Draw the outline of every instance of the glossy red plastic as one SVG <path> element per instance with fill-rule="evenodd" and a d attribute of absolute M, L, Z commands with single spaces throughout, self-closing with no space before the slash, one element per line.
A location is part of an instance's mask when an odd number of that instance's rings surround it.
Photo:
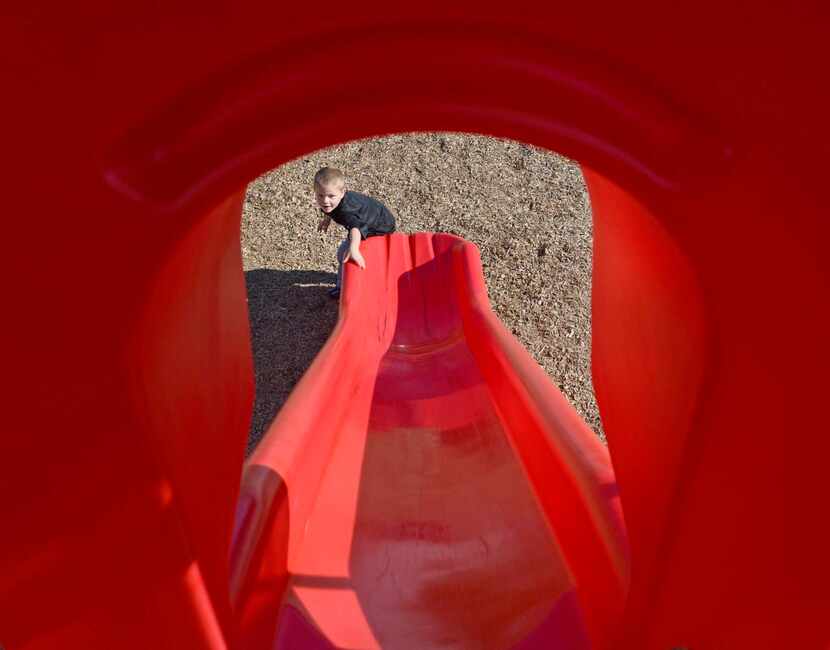
<path fill-rule="evenodd" d="M 233 600 L 240 619 L 243 647 L 270 647 L 277 637 L 288 647 L 304 647 L 313 638 L 325 639 L 334 647 L 477 647 L 540 648 L 569 638 L 574 649 L 605 645 L 623 610 L 628 557 L 617 489 L 606 448 L 579 418 L 535 362 L 508 333 L 490 309 L 476 248 L 449 234 L 395 235 L 365 241 L 366 272 L 348 264 L 338 326 L 246 465 L 232 556 Z M 550 617 L 544 641 L 526 641 Z"/>
<path fill-rule="evenodd" d="M 105 3 L 19 3 L 6 8 L 0 26 L 4 201 L 3 433 L 0 437 L 0 643 L 7 648 L 216 648 L 295 643 L 444 644 L 430 634 L 442 606 L 446 628 L 488 647 L 602 646 L 613 648 L 827 648 L 830 643 L 830 539 L 826 480 L 830 441 L 822 414 L 830 362 L 825 161 L 830 153 L 830 93 L 825 82 L 829 10 L 820 4 L 658 3 L 352 3 Z M 283 412 L 279 420 L 297 425 L 258 451 L 238 488 L 253 391 L 239 236 L 242 188 L 260 173 L 319 147 L 366 136 L 419 130 L 460 130 L 509 137 L 561 152 L 583 165 L 594 214 L 593 377 L 616 480 L 612 489 L 588 442 L 568 446 L 555 432 L 578 430 L 554 398 L 524 382 L 526 358 L 473 295 L 454 305 L 399 301 L 402 345 L 428 344 L 417 314 L 440 313 L 462 327 L 464 344 L 424 352 L 424 358 L 463 364 L 461 395 L 441 391 L 460 374 L 426 367 L 431 384 L 404 382 L 415 355 L 382 349 L 380 332 L 342 337 L 358 304 L 347 304 L 338 330 L 300 388 L 316 407 Z M 429 621 L 415 631 L 401 623 L 405 607 L 382 608 L 366 584 L 383 570 L 380 540 L 389 540 L 408 582 L 377 596 L 416 607 Z M 442 271 L 441 288 L 477 285 L 467 252 L 414 257 Z M 486 472 L 448 489 L 469 435 L 483 443 L 470 463 L 504 462 L 504 473 L 485 481 Z M 630 553 L 621 574 L 602 505 L 618 488 Z M 441 444 L 405 453 L 416 434 L 402 431 L 416 414 Z M 378 365 L 356 383 L 331 360 L 367 358 Z M 442 473 L 438 493 L 420 491 L 407 480 L 431 467 Z M 442 590 L 406 592 L 431 576 L 416 571 L 434 561 Z M 507 526 L 519 541 L 494 556 L 492 537 Z M 627 574 L 631 581 L 623 603 L 615 576 Z M 355 392 L 324 391 L 335 376 Z M 346 432 L 332 429 L 352 403 Z M 493 426 L 472 435 L 476 417 Z M 390 400 L 419 407 L 383 409 Z M 441 559 L 438 548 L 466 549 Z M 364 284 L 389 278 L 366 272 Z M 402 262 L 394 272 L 419 273 Z"/>

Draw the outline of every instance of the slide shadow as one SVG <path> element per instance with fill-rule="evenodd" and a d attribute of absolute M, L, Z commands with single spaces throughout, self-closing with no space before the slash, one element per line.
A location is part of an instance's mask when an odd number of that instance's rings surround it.
<path fill-rule="evenodd" d="M 294 387 L 324 344 L 337 321 L 339 303 L 328 296 L 328 288 L 334 285 L 335 274 L 330 272 L 294 270 L 255 269 L 245 272 L 256 390 L 247 449 L 248 455 L 253 450 Z"/>

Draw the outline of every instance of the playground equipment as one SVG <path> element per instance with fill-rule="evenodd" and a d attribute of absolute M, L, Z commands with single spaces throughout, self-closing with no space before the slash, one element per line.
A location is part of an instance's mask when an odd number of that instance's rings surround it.
<path fill-rule="evenodd" d="M 7 648 L 221 648 L 266 639 L 269 625 L 287 643 L 385 643 L 396 618 L 380 620 L 362 581 L 380 566 L 375 540 L 393 536 L 420 561 L 439 562 L 426 550 L 467 538 L 490 514 L 503 524 L 527 512 L 517 532 L 533 552 L 501 566 L 482 560 L 493 539 L 450 558 L 476 568 L 493 567 L 511 605 L 475 599 L 490 589 L 456 574 L 429 602 L 485 646 L 647 648 L 828 648 L 830 615 L 826 467 L 830 446 L 821 412 L 830 360 L 825 182 L 830 94 L 823 82 L 829 10 L 815 5 L 741 7 L 709 2 L 482 6 L 339 4 L 117 5 L 96 2 L 79 6 L 21 4 L 7 10 L 2 26 L 4 158 L 4 425 L 0 443 L 0 643 Z M 386 505 L 353 480 L 332 501 L 329 483 L 291 474 L 275 444 L 261 449 L 239 485 L 252 392 L 249 341 L 238 239 L 241 188 L 259 173 L 316 148 L 361 137 L 414 130 L 462 130 L 515 138 L 564 153 L 583 164 L 594 213 L 593 376 L 624 517 L 628 551 L 619 548 L 612 490 L 597 493 L 559 458 L 583 459 L 602 478 L 607 467 L 589 442 L 567 457 L 556 441 L 504 426 L 518 350 L 482 357 L 479 336 L 500 336 L 484 310 L 462 302 L 453 322 L 463 324 L 471 394 L 481 382 L 501 388 L 463 401 L 470 408 L 493 409 L 515 452 L 493 442 L 493 456 L 505 461 L 492 507 L 457 511 L 464 487 L 422 499 L 436 510 L 402 515 L 403 528 L 386 528 Z M 415 399 L 417 387 L 382 382 L 375 402 L 366 385 L 355 386 L 361 417 L 382 431 L 405 424 L 384 399 Z M 315 443 L 328 449 L 337 468 L 357 461 L 361 437 L 344 446 L 321 434 L 319 442 L 285 447 L 300 462 L 321 473 Z M 376 478 L 396 469 L 409 481 L 413 466 L 384 466 L 410 438 L 401 431 L 362 450 Z M 465 440 L 468 411 L 422 414 L 450 442 Z M 353 509 L 339 515 L 372 514 L 355 533 L 313 516 L 349 499 Z M 309 542 L 333 544 L 314 566 L 297 530 L 279 526 L 309 512 Z M 259 527 L 274 540 L 265 559 L 247 531 L 267 501 L 281 505 Z M 296 594 L 278 630 L 272 596 L 281 579 Z M 366 348 L 383 378 L 405 371 L 374 342 Z M 435 240 L 434 247 L 463 267 L 448 274 L 455 288 L 473 262 Z M 301 387 L 308 394 L 325 375 L 325 356 Z M 577 497 L 560 503 L 549 479 Z M 537 565 L 539 580 L 526 582 L 528 557 Z M 425 358 L 453 359 L 449 346 Z"/>
<path fill-rule="evenodd" d="M 276 637 L 282 647 L 359 648 L 382 647 L 572 647 L 605 646 L 622 613 L 628 569 L 623 520 L 607 451 L 536 364 L 491 312 L 475 247 L 449 234 L 373 238 L 364 243 L 370 272 L 348 264 L 339 324 L 246 466 L 231 557 L 231 594 L 238 616 L 243 647 L 270 647 Z"/>

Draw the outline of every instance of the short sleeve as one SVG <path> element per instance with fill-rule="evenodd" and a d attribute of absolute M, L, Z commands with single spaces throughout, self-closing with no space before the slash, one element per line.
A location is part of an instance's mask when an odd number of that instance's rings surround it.
<path fill-rule="evenodd" d="M 350 232 L 352 228 L 356 228 L 360 231 L 361 239 L 365 239 L 368 237 L 369 229 L 369 225 L 359 218 L 356 214 L 347 212 L 343 214 L 343 224 L 347 229 Z"/>

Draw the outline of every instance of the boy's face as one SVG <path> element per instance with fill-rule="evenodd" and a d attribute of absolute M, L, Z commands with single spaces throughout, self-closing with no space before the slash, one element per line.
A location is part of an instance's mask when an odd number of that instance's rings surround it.
<path fill-rule="evenodd" d="M 335 182 L 325 185 L 315 184 L 315 196 L 317 204 L 323 211 L 324 213 L 328 214 L 338 206 L 342 199 L 345 193 L 345 184 L 341 182 L 339 183 Z"/>

